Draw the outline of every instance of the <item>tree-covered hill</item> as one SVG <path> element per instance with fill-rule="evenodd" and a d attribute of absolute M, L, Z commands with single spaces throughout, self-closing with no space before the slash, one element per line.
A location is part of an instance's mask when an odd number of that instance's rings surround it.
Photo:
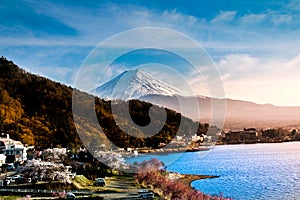
<path fill-rule="evenodd" d="M 38 148 L 43 148 L 58 145 L 66 146 L 70 143 L 74 144 L 79 143 L 79 139 L 76 133 L 76 129 L 74 125 L 71 107 L 72 97 L 72 88 L 50 80 L 46 78 L 31 74 L 20 68 L 10 61 L 9 61 L 2 57 L 0 60 L 0 131 L 10 134 L 11 138 L 19 140 L 30 145 L 34 145 Z"/>
<path fill-rule="evenodd" d="M 79 103 L 84 114 L 87 109 L 88 102 L 84 100 L 92 98 L 95 100 L 95 108 L 98 122 L 91 121 L 88 115 L 72 114 L 72 100 L 73 88 L 67 86 L 40 76 L 29 73 L 2 57 L 0 60 L 0 132 L 9 133 L 11 137 L 24 143 L 35 146 L 40 149 L 60 145 L 63 147 L 73 147 L 82 145 L 80 138 L 76 131 L 81 129 L 84 133 L 88 142 L 98 146 L 101 143 L 107 143 L 107 138 L 119 147 L 156 147 L 161 143 L 169 143 L 177 133 L 179 129 L 182 135 L 195 134 L 192 130 L 196 128 L 198 135 L 207 132 L 208 125 L 202 125 L 180 115 L 179 113 L 166 109 L 167 116 L 166 122 L 158 120 L 149 117 L 149 110 L 152 105 L 149 103 L 133 100 L 129 102 L 118 101 L 113 103 L 118 111 L 117 115 L 112 115 L 111 105 L 112 103 L 76 90 L 83 98 Z M 162 128 L 159 132 L 150 137 L 145 137 L 143 130 L 132 130 L 136 129 L 126 117 L 126 110 L 124 110 L 123 104 L 128 105 L 129 112 L 133 121 L 141 127 L 145 126 L 151 122 L 156 126 Z M 154 116 L 159 114 L 163 108 L 154 106 Z M 120 128 L 115 121 L 116 117 L 126 130 Z M 97 130 L 98 123 L 99 123 L 106 137 Z M 126 133 L 131 133 L 131 131 L 137 133 L 133 136 Z M 77 122 L 77 127 L 75 127 L 73 116 Z"/>

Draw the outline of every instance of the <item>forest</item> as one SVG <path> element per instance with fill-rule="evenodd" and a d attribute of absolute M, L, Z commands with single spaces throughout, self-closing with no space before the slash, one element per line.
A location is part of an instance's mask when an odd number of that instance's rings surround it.
<path fill-rule="evenodd" d="M 118 147 L 122 148 L 129 147 L 148 147 L 157 148 L 161 142 L 168 144 L 177 134 L 185 135 L 194 134 L 195 127 L 198 135 L 206 134 L 208 128 L 208 124 L 202 124 L 182 116 L 174 111 L 153 105 L 149 103 L 136 100 L 132 100 L 125 102 L 120 100 L 112 102 L 104 100 L 87 93 L 79 91 L 73 88 L 40 76 L 27 72 L 5 58 L 1 56 L 0 61 L 0 132 L 11 134 L 10 137 L 29 145 L 33 145 L 38 149 L 42 149 L 59 146 L 70 148 L 75 148 L 82 145 L 82 135 L 78 136 L 78 130 L 84 133 L 85 142 L 89 142 L 91 146 L 97 146 L 101 143 L 108 145 L 108 140 Z M 125 116 L 127 112 L 121 104 L 127 104 L 132 121 L 141 127 L 147 126 L 150 122 L 162 129 L 146 138 L 142 129 L 134 130 L 135 129 Z M 72 97 L 74 89 L 82 98 L 80 104 L 81 114 L 72 112 Z M 87 111 L 86 113 L 88 103 L 84 99 L 90 99 L 94 99 L 97 122 L 90 120 Z M 150 119 L 149 112 L 150 107 L 154 112 L 154 116 L 159 114 L 163 108 L 167 115 L 166 121 L 155 120 L 155 117 Z M 117 116 L 112 114 L 112 103 L 118 110 Z M 120 128 L 115 121 L 116 117 L 126 130 Z M 104 134 L 99 134 L 99 123 Z M 126 134 L 131 131 L 135 132 L 136 135 Z M 77 125 L 73 122 L 76 117 Z"/>

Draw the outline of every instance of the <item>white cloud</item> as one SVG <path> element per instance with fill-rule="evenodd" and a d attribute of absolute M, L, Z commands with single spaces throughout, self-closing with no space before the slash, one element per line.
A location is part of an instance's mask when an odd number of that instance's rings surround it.
<path fill-rule="evenodd" d="M 224 77 L 222 78 L 231 79 L 238 79 L 245 76 L 248 73 L 254 71 L 259 71 L 258 67 L 257 67 L 259 60 L 260 59 L 251 56 L 247 54 L 229 54 L 231 55 L 227 55 L 222 59 L 220 60 L 218 64 L 217 64 L 220 70 Z"/>
<path fill-rule="evenodd" d="M 132 5 L 119 5 L 111 3 L 100 4 L 95 8 L 90 8 L 71 6 L 66 6 L 62 4 L 57 4 L 47 1 L 43 1 L 43 3 L 31 1 L 30 6 L 34 12 L 45 15 L 64 24 L 77 31 L 78 35 L 66 37 L 67 36 L 52 36 L 51 34 L 41 37 L 37 37 L 33 30 L 25 29 L 22 26 L 18 32 L 23 32 L 19 35 L 7 35 L 0 40 L 0 45 L 36 45 L 41 46 L 68 45 L 91 46 L 96 45 L 110 36 L 126 30 L 143 27 L 156 27 L 169 28 L 182 31 L 188 27 L 193 27 L 198 21 L 194 16 L 181 14 L 175 10 L 167 10 L 162 12 Z M 16 32 L 16 28 L 11 28 L 11 32 Z M 6 31 L 8 27 L 4 27 Z"/>
<path fill-rule="evenodd" d="M 271 47 L 278 44 L 272 41 L 274 41 L 280 31 L 274 31 L 272 26 L 270 31 L 263 32 L 253 29 L 252 25 L 263 22 L 267 20 L 272 21 L 273 25 L 288 24 L 294 22 L 294 16 L 279 14 L 272 11 L 255 14 L 251 13 L 240 17 L 237 15 L 237 11 L 221 11 L 212 21 L 207 21 L 206 19 L 180 13 L 177 9 L 163 11 L 153 10 L 133 5 L 121 5 L 110 3 L 103 3 L 94 8 L 88 8 L 72 6 L 67 6 L 46 1 L 37 3 L 32 1 L 30 5 L 34 12 L 45 15 L 62 23 L 77 31 L 79 34 L 71 37 L 46 35 L 42 37 L 36 37 L 33 31 L 27 30 L 20 36 L 8 36 L 0 38 L 0 45 L 37 45 L 42 46 L 65 45 L 94 46 L 114 34 L 120 33 L 125 30 L 147 26 L 169 28 L 186 33 L 209 48 L 219 49 L 223 50 L 228 49 L 238 49 L 243 50 L 249 48 L 250 45 L 252 49 L 262 49 L 261 41 L 265 45 L 270 44 L 266 49 L 268 52 L 275 48 Z M 289 33 L 284 39 L 285 41 L 281 43 L 279 48 L 290 49 L 286 42 L 292 33 L 294 38 L 299 34 L 294 31 Z M 300 50 L 300 45 L 294 45 L 295 50 Z M 268 25 L 263 29 L 268 30 Z M 269 37 L 271 33 L 273 37 Z M 229 23 L 231 20 L 233 24 Z"/>
<path fill-rule="evenodd" d="M 197 95 L 212 96 L 212 95 L 207 82 L 208 78 L 208 76 L 202 73 L 198 73 L 192 72 L 187 76 L 188 83 L 192 89 L 194 93 L 195 94 Z M 208 72 L 212 69 L 208 67 Z"/>
<path fill-rule="evenodd" d="M 293 19 L 292 16 L 284 14 L 285 15 L 281 14 L 277 14 L 279 15 L 273 15 L 271 19 L 272 23 L 274 23 L 274 25 L 288 24 L 292 24 L 291 23 Z"/>
<path fill-rule="evenodd" d="M 247 55 L 228 55 L 218 63 L 218 65 L 224 73 L 224 68 L 226 68 L 226 72 L 223 76 L 223 80 L 226 96 L 229 98 L 241 99 L 261 103 L 272 103 L 278 105 L 300 105 L 300 93 L 298 93 L 300 83 L 298 74 L 300 73 L 300 55 L 289 59 L 275 59 L 270 60 L 254 57 Z"/>
<path fill-rule="evenodd" d="M 56 66 L 58 67 L 49 66 L 45 66 L 43 67 L 26 67 L 28 68 L 26 69 L 35 74 L 38 74 L 42 76 L 47 77 L 55 81 L 61 82 L 61 83 L 69 85 L 74 82 L 77 70 L 76 69 L 72 69 L 68 67 Z"/>
<path fill-rule="evenodd" d="M 280 104 L 287 102 L 296 103 L 290 99 L 295 99 L 297 89 L 300 60 L 300 56 L 287 59 L 300 51 L 300 42 L 299 37 L 300 33 L 298 21 L 299 14 L 295 13 L 282 14 L 281 12 L 269 11 L 258 13 L 251 13 L 244 15 L 238 15 L 236 11 L 223 11 L 210 21 L 206 19 L 184 14 L 175 9 L 162 11 L 149 9 L 132 5 L 121 5 L 110 3 L 103 3 L 92 9 L 81 7 L 63 5 L 45 1 L 42 3 L 31 1 L 31 7 L 36 13 L 46 15 L 75 30 L 79 33 L 71 37 L 46 35 L 37 37 L 33 30 L 29 30 L 22 27 L 8 29 L 8 27 L 0 27 L 0 32 L 21 30 L 19 35 L 5 36 L 1 34 L 0 39 L 1 51 L 5 46 L 32 45 L 49 47 L 54 46 L 94 46 L 112 35 L 129 29 L 147 26 L 170 28 L 185 33 L 212 50 L 211 52 L 218 52 L 220 57 L 227 53 L 218 63 L 226 88 L 227 94 L 233 97 L 249 98 L 259 102 L 274 102 Z M 73 72 L 63 68 L 51 68 L 45 67 L 45 69 L 34 68 L 35 71 L 57 80 L 66 82 L 67 78 Z M 164 35 L 165 39 L 161 45 L 166 44 L 175 47 L 185 47 L 189 45 L 169 35 Z M 30 54 L 36 57 L 35 53 L 43 54 L 39 58 L 62 56 L 61 51 L 52 52 L 51 56 L 43 51 L 26 51 L 26 55 Z M 300 4 L 295 0 L 293 4 L 288 5 L 290 9 L 297 8 Z M 125 43 L 117 43 L 112 47 L 129 46 Z M 197 83 L 199 77 L 191 77 L 190 81 Z M 154 43 L 156 39 L 164 34 L 152 35 Z M 262 95 L 270 94 L 270 98 L 264 100 Z M 36 67 L 45 65 L 41 62 L 33 65 Z M 281 25 L 286 25 L 287 29 L 280 29 Z M 276 95 L 276 90 L 280 91 L 283 95 Z M 111 71 L 107 71 L 106 77 L 111 75 Z M 54 66 L 64 66 L 53 62 Z M 83 48 L 74 48 L 77 52 Z M 26 61 L 30 66 L 33 61 Z M 25 59 L 20 52 L 19 57 Z M 80 66 L 79 61 L 74 67 Z M 51 66 L 49 61 L 46 66 Z M 267 55 L 273 56 L 267 59 Z M 275 96 L 271 100 L 271 94 Z M 290 25 L 294 29 L 289 29 Z M 54 59 L 50 61 L 58 61 Z"/>
<path fill-rule="evenodd" d="M 248 26 L 255 25 L 264 24 L 266 27 L 271 26 L 271 28 L 273 28 L 272 26 L 276 26 L 286 24 L 284 25 L 289 25 L 292 23 L 293 17 L 292 15 L 288 14 L 282 14 L 272 11 L 268 11 L 266 12 L 257 14 L 253 14 L 253 13 L 242 16 L 239 20 L 241 24 L 241 25 Z M 269 25 L 266 25 L 266 23 L 269 23 Z"/>
<path fill-rule="evenodd" d="M 108 66 L 104 69 L 102 74 L 100 78 L 102 78 L 100 79 L 98 84 L 100 85 L 112 79 L 116 76 L 123 72 L 129 68 L 130 67 L 122 65 L 118 64 L 120 65 L 112 65 Z"/>
<path fill-rule="evenodd" d="M 244 25 L 255 24 L 260 23 L 266 19 L 266 14 L 248 14 L 240 18 L 240 22 Z"/>
<path fill-rule="evenodd" d="M 237 12 L 235 11 L 221 11 L 212 21 L 213 23 L 220 22 L 228 22 L 234 20 L 235 17 Z"/>
<path fill-rule="evenodd" d="M 184 15 L 179 12 L 175 9 L 171 10 L 167 10 L 163 12 L 163 14 L 161 18 L 162 21 L 171 22 L 173 24 L 174 22 L 178 22 L 177 26 L 179 24 L 189 27 L 187 26 L 193 26 L 200 22 L 198 21 L 199 20 L 195 17 L 191 15 Z"/>
<path fill-rule="evenodd" d="M 290 1 L 287 5 L 288 8 L 295 11 L 300 11 L 300 4 L 299 0 L 290 0 Z"/>

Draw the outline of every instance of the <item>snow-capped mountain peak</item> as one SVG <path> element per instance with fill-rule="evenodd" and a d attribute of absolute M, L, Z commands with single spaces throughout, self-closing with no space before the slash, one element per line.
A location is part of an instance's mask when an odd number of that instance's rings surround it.
<path fill-rule="evenodd" d="M 182 95 L 185 94 L 181 90 L 166 83 L 139 69 L 134 70 L 128 70 L 123 72 L 111 80 L 105 83 L 96 89 L 96 95 L 103 98 L 108 99 L 121 99 L 125 100 L 134 99 L 138 99 L 144 96 L 152 94 L 156 94 L 168 96 Z"/>

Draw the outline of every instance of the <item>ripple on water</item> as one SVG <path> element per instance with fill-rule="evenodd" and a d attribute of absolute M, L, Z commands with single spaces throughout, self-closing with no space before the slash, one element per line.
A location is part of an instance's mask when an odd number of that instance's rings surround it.
<path fill-rule="evenodd" d="M 209 194 L 217 194 L 222 193 L 235 199 L 249 200 L 256 199 L 300 199 L 300 158 L 300 142 L 292 143 L 270 144 L 239 145 L 225 146 L 218 146 L 205 158 L 197 160 L 197 153 L 187 154 L 168 167 L 169 170 L 184 173 L 191 173 L 211 175 L 219 175 L 222 177 L 215 179 L 210 179 L 194 181 L 192 184 L 193 187 Z M 190 160 L 193 164 L 189 165 Z"/>
<path fill-rule="evenodd" d="M 168 170 L 186 174 L 219 175 L 220 178 L 199 180 L 191 183 L 193 187 L 206 193 L 214 195 L 222 193 L 224 196 L 231 197 L 237 200 L 278 200 L 286 200 L 300 199 L 300 142 L 294 142 L 290 143 L 270 144 L 235 145 L 217 146 L 205 157 L 199 152 L 186 153 L 180 157 L 177 155 L 178 159 L 167 167 Z M 170 160 L 174 159 L 174 155 L 170 154 L 161 156 L 154 156 L 166 163 Z M 138 158 L 137 162 L 143 160 L 143 158 Z"/>

